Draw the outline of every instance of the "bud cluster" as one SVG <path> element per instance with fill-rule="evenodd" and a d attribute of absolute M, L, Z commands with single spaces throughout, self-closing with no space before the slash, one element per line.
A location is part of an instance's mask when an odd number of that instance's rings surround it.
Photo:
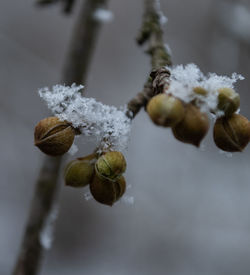
<path fill-rule="evenodd" d="M 147 104 L 147 112 L 152 121 L 158 126 L 171 127 L 174 135 L 177 140 L 194 145 L 198 147 L 208 131 L 210 122 L 207 113 L 201 111 L 200 104 L 200 100 L 205 100 L 208 93 L 203 87 L 194 87 L 193 89 L 194 99 L 188 103 L 173 95 L 168 93 L 168 89 L 164 92 L 153 97 Z M 214 109 L 209 110 L 213 114 L 215 109 L 220 111 L 224 115 L 216 119 L 213 133 L 215 144 L 222 150 L 229 152 L 241 152 L 247 145 L 250 139 L 250 123 L 247 118 L 235 113 L 239 109 L 240 103 L 240 99 L 239 94 L 232 89 L 227 87 L 218 89 L 217 98 L 217 104 Z"/>
<path fill-rule="evenodd" d="M 111 206 L 122 197 L 126 189 L 126 182 L 123 175 L 126 169 L 126 160 L 121 152 L 127 147 L 131 124 L 131 120 L 127 115 L 128 109 L 105 105 L 92 98 L 83 97 L 79 91 L 84 87 L 74 85 L 70 87 L 55 84 L 51 92 L 48 88 L 40 89 L 39 94 L 47 103 L 50 109 L 56 116 L 43 119 L 36 125 L 34 135 L 35 145 L 44 153 L 51 156 L 59 156 L 68 152 L 74 141 L 75 135 L 80 134 L 95 138 L 98 144 L 97 150 L 92 154 L 69 162 L 65 169 L 64 175 L 65 185 L 77 188 L 89 186 L 92 195 L 96 201 Z M 137 109 L 145 105 L 148 100 L 146 111 L 151 119 L 157 126 L 170 127 L 175 138 L 180 141 L 199 147 L 201 142 L 208 132 L 210 124 L 209 115 L 216 117 L 213 132 L 214 142 L 220 149 L 229 152 L 242 152 L 250 140 L 250 123 L 248 119 L 237 113 L 240 105 L 240 96 L 233 88 L 236 81 L 244 78 L 234 73 L 231 78 L 211 74 L 207 77 L 203 75 L 197 66 L 189 63 L 186 67 L 181 65 L 173 68 L 164 67 L 154 71 L 150 75 L 149 93 L 139 102 L 133 103 Z"/>
<path fill-rule="evenodd" d="M 95 200 L 103 204 L 112 206 L 115 202 L 119 200 L 125 192 L 126 188 L 126 183 L 125 178 L 122 176 L 126 169 L 126 161 L 122 153 L 117 151 L 110 151 L 99 156 L 97 154 L 93 154 L 88 156 L 71 161 L 65 168 L 64 176 L 65 184 L 72 187 L 84 187 L 89 185 L 91 193 Z"/>

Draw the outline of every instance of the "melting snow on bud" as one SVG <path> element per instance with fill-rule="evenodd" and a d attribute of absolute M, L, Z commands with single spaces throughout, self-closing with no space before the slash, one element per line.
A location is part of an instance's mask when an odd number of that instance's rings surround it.
<path fill-rule="evenodd" d="M 172 94 L 187 103 L 196 100 L 196 102 L 202 111 L 209 114 L 212 110 L 216 117 L 222 116 L 224 114 L 222 110 L 217 109 L 218 99 L 217 100 L 218 92 L 219 88 L 234 88 L 234 84 L 239 80 L 243 80 L 245 78 L 237 73 L 233 73 L 231 77 L 225 76 L 219 76 L 214 73 L 209 73 L 206 77 L 201 71 L 195 64 L 187 64 L 186 66 L 180 65 L 173 67 L 167 67 L 171 73 L 171 77 L 167 80 L 170 82 L 170 86 L 166 92 Z M 205 96 L 193 92 L 193 88 L 200 87 L 205 89 L 207 93 Z"/>
<path fill-rule="evenodd" d="M 82 85 L 78 86 L 74 84 L 71 86 L 57 85 L 53 86 L 51 91 L 48 87 L 39 90 L 39 94 L 46 102 L 50 110 L 61 120 L 66 120 L 71 123 L 76 128 L 80 129 L 83 135 L 88 136 L 96 143 L 99 145 L 99 150 L 102 151 L 114 150 L 121 151 L 127 149 L 131 125 L 131 120 L 126 115 L 127 109 L 124 107 L 119 109 L 113 106 L 104 105 L 93 98 L 83 97 L 80 91 L 84 88 Z"/>

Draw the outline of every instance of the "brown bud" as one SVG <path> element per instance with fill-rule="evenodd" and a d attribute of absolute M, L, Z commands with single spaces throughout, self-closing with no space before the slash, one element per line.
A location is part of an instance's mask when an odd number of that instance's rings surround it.
<path fill-rule="evenodd" d="M 195 106 L 191 104 L 188 104 L 186 109 L 186 113 L 184 119 L 178 124 L 172 128 L 173 133 L 176 139 L 185 143 L 193 144 L 194 145 L 198 147 L 199 147 L 201 141 L 205 136 L 209 128 L 209 120 L 206 114 L 201 112 L 198 107 Z"/>
<path fill-rule="evenodd" d="M 106 178 L 110 180 L 115 180 L 118 178 L 125 172 L 126 168 L 126 161 L 122 153 L 117 151 L 111 151 L 106 153 L 99 157 L 96 163 L 95 167 L 96 173 L 99 177 L 104 178 Z"/>
<path fill-rule="evenodd" d="M 147 111 L 151 119 L 156 125 L 168 127 L 169 126 L 173 126 L 180 122 L 184 117 L 185 113 L 185 108 L 182 103 L 181 100 L 171 95 L 165 94 L 167 93 L 163 93 L 153 97 L 149 102 L 147 106 Z"/>
<path fill-rule="evenodd" d="M 250 139 L 250 124 L 249 120 L 245 117 L 241 115 L 234 113 L 231 117 L 227 118 L 228 117 L 222 117 L 216 120 L 216 122 L 214 126 L 214 130 L 213 134 L 214 138 L 214 141 L 218 148 L 225 151 L 230 152 L 241 152 L 247 145 Z"/>
<path fill-rule="evenodd" d="M 41 151 L 48 155 L 55 156 L 61 155 L 65 153 L 69 150 L 73 143 L 75 134 L 74 130 L 69 123 L 65 121 L 61 121 L 56 117 L 49 117 L 42 120 L 36 125 L 34 134 L 35 144 Z"/>
<path fill-rule="evenodd" d="M 218 90 L 218 109 L 224 111 L 225 116 L 230 116 L 239 108 L 240 104 L 240 98 L 239 94 L 234 91 L 233 89 L 229 88 L 222 88 Z"/>
<path fill-rule="evenodd" d="M 90 160 L 82 159 L 84 160 L 78 159 L 71 161 L 66 167 L 64 173 L 64 177 L 65 183 L 67 186 L 76 187 L 83 187 L 89 184 L 90 184 L 94 174 L 94 162 Z"/>
<path fill-rule="evenodd" d="M 123 194 L 125 193 L 126 187 L 126 182 L 124 177 L 122 176 L 118 179 L 115 181 L 111 181 L 107 179 L 102 178 L 102 179 L 95 175 L 91 183 L 90 184 L 90 188 L 91 194 L 92 194 L 96 201 L 100 202 L 100 203 L 112 206 L 116 201 L 120 199 Z"/>

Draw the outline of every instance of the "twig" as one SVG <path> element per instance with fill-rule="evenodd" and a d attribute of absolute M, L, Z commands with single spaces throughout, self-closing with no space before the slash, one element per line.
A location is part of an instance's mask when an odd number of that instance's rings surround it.
<path fill-rule="evenodd" d="M 34 197 L 31 204 L 30 213 L 27 223 L 20 251 L 14 271 L 12 275 L 34 275 L 38 273 L 39 268 L 44 249 L 41 243 L 40 236 L 54 208 L 60 185 L 58 179 L 59 171 L 62 160 L 60 157 L 55 158 L 49 157 L 45 157 L 36 185 Z M 73 36 L 70 50 L 70 54 L 66 64 L 63 76 L 63 81 L 66 83 L 80 83 L 86 79 L 87 74 L 94 46 L 98 33 L 100 22 L 94 21 L 93 14 L 99 6 L 106 4 L 107 0 L 87 0 L 83 6 L 79 16 Z"/>
<path fill-rule="evenodd" d="M 75 2 L 75 0 L 37 0 L 36 4 L 40 6 L 47 6 L 53 4 L 55 4 L 59 2 L 63 3 L 64 7 L 64 9 L 63 9 L 65 13 L 69 14 L 71 12 Z"/>
<path fill-rule="evenodd" d="M 150 98 L 151 98 L 158 93 L 162 92 L 163 78 L 165 86 L 165 79 L 170 76 L 170 72 L 164 67 L 172 65 L 171 57 L 164 43 L 163 38 L 163 32 L 161 19 L 162 15 L 160 12 L 159 1 L 157 0 L 144 0 L 144 12 L 143 23 L 141 29 L 137 38 L 137 42 L 140 46 L 148 42 L 148 48 L 146 52 L 150 55 L 151 59 L 151 65 L 152 71 L 150 76 L 146 82 L 142 91 L 138 93 L 136 97 L 129 101 L 127 105 L 128 109 L 128 113 L 127 113 L 130 118 L 134 118 L 141 108 L 146 106 Z"/>

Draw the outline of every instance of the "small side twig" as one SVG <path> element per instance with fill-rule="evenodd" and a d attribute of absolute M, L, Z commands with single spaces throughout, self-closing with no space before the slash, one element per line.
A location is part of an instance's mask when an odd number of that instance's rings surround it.
<path fill-rule="evenodd" d="M 55 158 L 46 156 L 43 162 L 38 179 L 36 183 L 34 198 L 31 204 L 29 217 L 27 222 L 23 239 L 17 260 L 13 275 L 34 275 L 38 273 L 39 268 L 44 249 L 42 245 L 40 237 L 46 224 L 53 211 L 60 185 L 58 180 L 60 167 L 63 159 L 60 157 Z M 84 4 L 81 10 L 72 39 L 70 50 L 70 54 L 67 60 L 62 80 L 67 84 L 80 83 L 86 79 L 87 74 L 93 52 L 94 44 L 97 37 L 100 24 L 99 22 L 93 22 L 94 26 L 91 26 L 93 19 L 93 14 L 100 5 L 106 4 L 107 0 L 87 0 Z"/>
<path fill-rule="evenodd" d="M 75 0 L 37 0 L 36 4 L 40 6 L 47 6 L 51 4 L 55 4 L 59 2 L 62 2 L 64 6 L 64 9 L 63 9 L 65 13 L 69 14 L 71 12 L 75 2 Z"/>
<path fill-rule="evenodd" d="M 128 113 L 127 113 L 130 118 L 134 118 L 141 108 L 146 106 L 148 102 L 152 97 L 158 93 L 162 92 L 162 87 L 163 85 L 162 80 L 170 76 L 170 72 L 164 67 L 172 65 L 171 57 L 164 43 L 163 38 L 163 32 L 161 18 L 162 14 L 160 12 L 159 2 L 156 0 L 144 0 L 144 10 L 143 23 L 141 29 L 137 38 L 137 43 L 140 45 L 147 43 L 148 48 L 146 52 L 150 55 L 151 59 L 151 69 L 152 71 L 141 92 L 137 94 L 137 96 L 129 101 L 127 105 L 128 109 Z"/>

